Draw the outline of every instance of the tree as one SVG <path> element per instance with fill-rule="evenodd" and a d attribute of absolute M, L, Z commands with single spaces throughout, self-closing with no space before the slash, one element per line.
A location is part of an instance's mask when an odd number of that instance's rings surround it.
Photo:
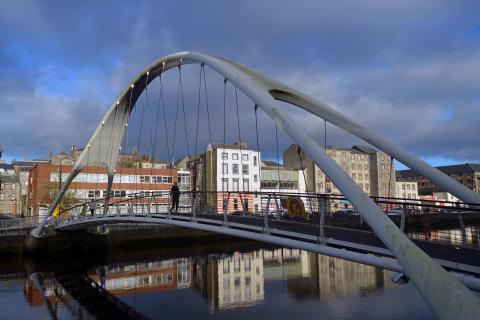
<path fill-rule="evenodd" d="M 75 191 L 71 190 L 67 190 L 61 199 L 57 207 L 62 217 L 68 216 L 68 212 L 67 209 L 71 208 L 80 202 L 76 195 Z M 40 201 L 45 204 L 50 205 L 54 202 L 54 200 L 59 192 L 61 183 L 59 182 L 48 182 L 45 184 L 44 193 L 40 197 Z"/>

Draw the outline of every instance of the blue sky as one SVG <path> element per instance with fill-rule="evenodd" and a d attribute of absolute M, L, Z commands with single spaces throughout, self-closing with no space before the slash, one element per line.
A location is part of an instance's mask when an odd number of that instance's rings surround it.
<path fill-rule="evenodd" d="M 49 151 L 57 152 L 70 149 L 71 144 L 84 145 L 101 117 L 130 79 L 159 57 L 176 51 L 193 50 L 228 58 L 253 67 L 332 106 L 385 137 L 435 165 L 480 161 L 480 2 L 437 0 L 413 1 L 345 0 L 332 2 L 320 1 L 161 1 L 20 1 L 2 1 L 0 8 L 0 142 L 5 150 L 5 159 L 47 158 Z M 321 140 L 322 122 L 304 113 L 290 113 L 293 119 L 301 122 L 311 135 Z M 362 142 L 333 127 L 329 132 L 329 144 L 348 146 Z M 265 157 L 276 158 L 271 138 L 264 150 Z M 244 120 L 246 139 L 252 143 L 251 120 Z M 292 142 L 281 134 L 280 149 Z M 212 96 L 220 95 L 221 86 L 212 86 Z M 266 124 L 263 129 L 272 137 L 273 124 Z"/>

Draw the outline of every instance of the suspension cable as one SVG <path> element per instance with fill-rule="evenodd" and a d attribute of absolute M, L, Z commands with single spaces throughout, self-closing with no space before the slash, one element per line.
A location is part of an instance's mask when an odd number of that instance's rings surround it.
<path fill-rule="evenodd" d="M 173 137 L 173 141 L 172 152 L 171 157 L 172 155 L 171 163 L 171 167 L 175 166 L 174 165 L 175 150 L 176 142 L 176 135 L 177 129 L 178 115 L 180 99 L 180 90 L 178 85 L 177 92 L 176 110 L 175 117 L 174 130 Z"/>
<path fill-rule="evenodd" d="M 261 172 L 260 152 L 259 145 L 259 138 L 258 121 L 257 112 L 258 106 L 256 103 L 254 106 L 255 121 L 256 137 L 256 146 L 257 154 L 258 168 L 258 172 L 257 181 L 261 181 L 261 177 L 260 178 Z M 260 207 L 262 207 L 262 198 L 261 196 L 260 203 Z M 260 183 L 260 192 L 261 190 L 261 182 Z"/>
<path fill-rule="evenodd" d="M 279 152 L 278 135 L 278 126 L 275 122 L 275 133 L 276 147 L 277 165 L 277 176 L 278 190 L 280 193 L 280 169 L 279 156 Z"/>
<path fill-rule="evenodd" d="M 244 192 L 243 188 L 244 184 L 243 171 L 243 164 L 242 143 L 241 134 L 240 121 L 239 110 L 238 97 L 237 86 L 236 83 L 234 87 L 235 93 L 235 100 L 236 108 L 237 122 L 238 138 L 239 142 L 240 160 L 241 167 L 239 171 L 242 189 Z M 239 191 L 240 190 L 240 186 L 239 186 L 238 190 Z"/>
<path fill-rule="evenodd" d="M 168 159 L 170 162 L 170 150 L 169 139 L 167 123 L 166 118 L 165 103 L 164 98 L 163 85 L 162 78 L 164 70 L 165 64 L 164 62 L 162 66 L 162 71 L 159 76 L 160 90 L 160 95 L 159 104 L 161 101 L 162 112 L 163 110 L 163 117 L 165 133 L 167 152 Z"/>
<path fill-rule="evenodd" d="M 152 164 L 153 162 L 153 157 L 155 156 L 157 140 L 158 130 L 158 126 L 160 110 L 160 100 L 159 98 L 158 104 L 156 116 L 155 126 L 154 141 L 153 147 L 153 151 Z"/>
<path fill-rule="evenodd" d="M 221 156 L 222 160 L 222 192 L 225 192 L 224 187 L 225 174 L 224 165 L 224 160 L 223 153 L 225 153 L 226 141 L 226 96 L 227 80 L 225 77 L 224 82 L 224 88 L 223 93 L 224 91 L 223 108 L 223 148 Z M 227 192 L 228 190 L 228 181 L 227 183 Z"/>
<path fill-rule="evenodd" d="M 114 117 L 114 118 L 110 134 L 110 138 L 109 140 L 111 143 L 110 150 L 108 158 L 108 163 L 110 162 L 113 156 L 113 149 L 114 145 L 113 140 L 113 133 L 117 119 L 117 114 L 119 102 L 118 100 L 115 106 Z"/>
<path fill-rule="evenodd" d="M 185 135 L 187 151 L 189 159 L 190 159 L 190 150 L 189 146 L 188 133 L 186 117 L 185 106 L 184 100 L 183 85 L 181 69 L 181 63 L 178 67 L 179 73 L 179 83 L 181 95 L 181 100 L 183 113 L 184 123 Z"/>
<path fill-rule="evenodd" d="M 201 65 L 203 73 L 203 78 L 204 88 L 206 107 L 207 113 L 207 117 L 209 132 L 209 141 L 211 144 L 212 140 L 211 125 L 210 120 L 210 116 L 208 98 L 207 89 L 207 85 L 205 71 L 205 65 L 203 62 Z"/>
<path fill-rule="evenodd" d="M 129 155 L 127 156 L 134 156 L 130 153 L 132 153 L 129 147 L 129 135 L 128 124 L 128 120 L 125 125 L 126 127 L 126 149 L 128 150 L 127 154 Z M 130 88 L 130 94 L 128 107 L 127 109 L 130 114 L 132 108 L 132 104 L 133 88 L 134 88 L 133 83 Z M 126 174 L 127 178 L 127 181 L 131 180 L 130 179 L 130 174 Z M 131 192 L 130 193 L 131 195 Z"/>
<path fill-rule="evenodd" d="M 150 163 L 153 165 L 153 160 L 154 154 L 153 149 L 154 149 L 153 145 L 153 141 L 152 128 L 151 122 L 154 119 L 149 119 L 150 121 L 148 121 L 149 127 L 150 146 L 150 150 L 152 153 L 151 158 L 152 156 L 152 159 Z M 148 110 L 150 109 L 149 104 L 148 84 L 149 76 L 149 71 L 147 71 L 146 75 L 145 89 L 146 109 Z"/>
<path fill-rule="evenodd" d="M 197 156 L 198 144 L 198 134 L 199 126 L 200 110 L 201 98 L 202 78 L 202 67 L 200 67 L 199 78 L 198 97 L 197 111 L 196 124 L 195 143 L 194 160 L 195 162 L 195 157 Z"/>
<path fill-rule="evenodd" d="M 300 146 L 297 145 L 297 151 L 299 159 L 301 166 L 302 174 L 304 178 L 305 188 L 307 195 L 308 203 L 309 201 L 310 211 L 313 213 L 311 200 L 309 190 L 307 181 L 305 173 L 305 169 L 303 165 L 303 161 L 301 155 L 301 150 Z"/>
<path fill-rule="evenodd" d="M 390 156 L 390 160 L 389 175 L 388 193 L 387 196 L 389 199 L 391 196 L 391 185 L 393 164 L 393 157 Z M 394 197 L 396 196 L 395 194 Z"/>
<path fill-rule="evenodd" d="M 327 122 L 325 118 L 324 120 L 324 149 L 326 152 L 327 138 Z"/>

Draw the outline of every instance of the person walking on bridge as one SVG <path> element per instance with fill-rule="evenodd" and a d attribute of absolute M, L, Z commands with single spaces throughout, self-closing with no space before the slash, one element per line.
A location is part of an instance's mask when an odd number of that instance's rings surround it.
<path fill-rule="evenodd" d="M 175 213 L 179 212 L 178 211 L 179 203 L 180 191 L 178 186 L 177 181 L 175 181 L 171 188 L 170 193 L 171 201 L 172 205 L 171 203 L 170 213 L 174 212 Z M 175 211 L 173 211 L 174 209 L 175 207 Z"/>

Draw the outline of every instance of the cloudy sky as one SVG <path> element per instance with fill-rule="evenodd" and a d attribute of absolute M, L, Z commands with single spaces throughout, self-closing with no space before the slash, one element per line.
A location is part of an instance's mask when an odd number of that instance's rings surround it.
<path fill-rule="evenodd" d="M 176 51 L 192 50 L 236 60 L 296 88 L 341 111 L 357 121 L 435 165 L 462 162 L 480 162 L 480 1 L 425 0 L 383 1 L 375 0 L 305 1 L 19 1 L 0 2 L 0 143 L 5 150 L 6 160 L 17 159 L 47 158 L 50 150 L 57 152 L 69 149 L 72 144 L 84 145 L 108 107 L 136 74 L 157 58 Z M 295 121 L 300 121 L 312 136 L 323 141 L 323 122 L 307 114 L 289 111 Z M 275 158 L 274 124 L 262 116 L 262 150 L 266 157 Z M 251 144 L 255 139 L 251 103 L 241 96 L 243 137 Z M 195 110 L 198 66 L 185 71 L 187 109 Z M 222 78 L 207 72 L 212 108 L 222 109 Z M 174 115 L 177 73 L 173 72 L 165 84 L 171 133 Z M 340 130 L 328 127 L 328 144 L 348 146 L 360 142 Z M 214 124 L 214 141 L 222 140 L 220 118 Z M 207 143 L 206 121 L 202 118 L 200 145 Z M 180 156 L 186 140 L 178 135 L 176 153 Z M 232 131 L 227 134 L 231 141 L 235 138 L 235 117 L 231 112 Z M 285 135 L 280 134 L 280 150 L 291 142 Z M 229 87 L 229 108 L 234 108 L 233 89 Z M 194 130 L 190 127 L 190 144 L 194 139 Z M 156 100 L 156 87 L 150 101 Z M 194 111 L 187 116 L 193 120 Z"/>

